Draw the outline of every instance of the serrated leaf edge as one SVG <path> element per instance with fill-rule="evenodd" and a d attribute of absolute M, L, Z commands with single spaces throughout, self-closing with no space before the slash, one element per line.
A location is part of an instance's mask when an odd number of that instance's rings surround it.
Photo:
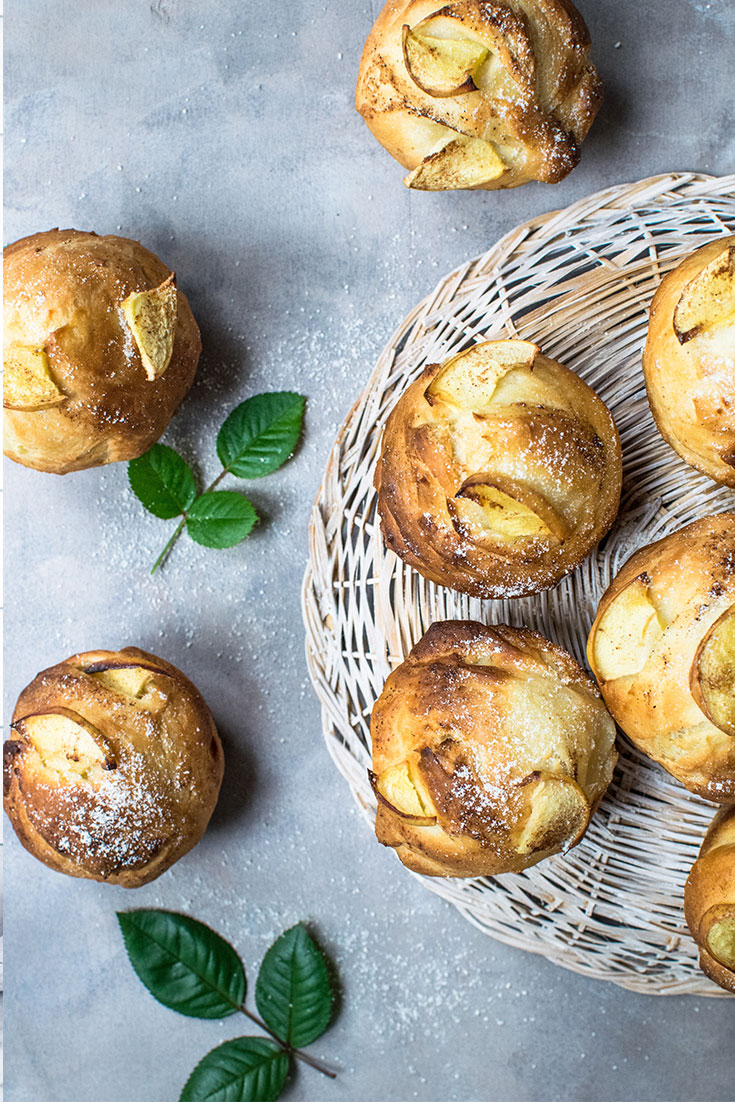
<path fill-rule="evenodd" d="M 256 1037 L 248 1035 L 226 1041 L 210 1050 L 201 1058 L 192 1070 L 181 1092 L 180 1101 L 184 1098 L 184 1093 L 192 1079 L 200 1067 L 213 1053 L 226 1046 L 241 1040 L 257 1041 L 273 1049 L 269 1059 L 273 1061 L 282 1058 L 285 1062 L 285 1072 L 279 1093 L 279 1097 L 285 1085 L 291 1066 L 291 1056 L 277 1042 L 263 1037 Z M 216 1095 L 209 1095 L 208 1098 L 216 1098 Z"/>
<path fill-rule="evenodd" d="M 272 391 L 250 396 L 231 410 L 220 427 L 217 435 L 216 448 L 217 455 L 225 471 L 245 480 L 253 480 L 259 477 L 266 477 L 280 469 L 294 454 L 299 442 L 303 428 L 303 419 L 307 398 L 303 395 L 290 391 Z M 219 443 L 220 436 L 227 422 L 241 406 L 253 399 L 265 397 L 282 397 L 288 396 L 296 399 L 292 409 L 286 409 L 268 426 L 269 430 L 282 418 L 297 414 L 299 419 L 296 437 L 292 450 L 281 460 L 277 467 L 271 469 L 262 476 L 244 475 L 237 474 L 233 467 L 242 456 L 232 459 L 227 464 L 220 453 Z M 246 447 L 252 447 L 252 442 Z"/>
<path fill-rule="evenodd" d="M 240 962 L 246 984 L 247 984 L 246 971 L 239 955 L 232 945 L 216 931 L 198 920 L 186 915 L 164 909 L 152 908 L 138 908 L 130 911 L 116 912 L 116 916 L 122 933 L 125 950 L 130 964 L 138 978 L 148 992 L 159 1004 L 184 1016 L 188 1016 L 158 998 L 141 977 L 131 954 L 123 919 L 138 913 L 151 911 L 186 918 L 204 927 L 217 936 L 230 947 Z M 191 972 L 204 984 L 223 998 L 233 1008 L 230 1012 L 220 1016 L 221 1018 L 228 1017 L 240 1010 L 240 1005 L 233 1002 L 229 995 L 218 987 L 212 984 L 195 969 L 190 967 Z M 138 931 L 170 956 L 173 961 L 177 960 L 164 945 L 140 927 L 136 927 Z"/>
<path fill-rule="evenodd" d="M 269 948 L 266 955 L 287 935 L 298 930 L 302 931 L 311 946 L 320 959 L 324 969 L 330 1001 L 330 1007 L 329 1016 L 323 1029 L 307 1042 L 295 1043 L 292 1036 L 293 1022 L 293 980 L 289 975 L 289 1011 L 288 1036 L 283 1038 L 268 1020 L 262 1008 L 258 1003 L 258 991 L 263 963 L 262 961 L 255 984 L 255 997 L 259 1012 L 262 1014 L 268 1025 L 281 1040 L 292 1048 L 296 1049 L 309 1046 L 319 1039 L 330 1026 L 334 1007 L 334 993 L 325 957 L 322 951 L 310 934 L 304 923 L 300 922 L 285 930 Z M 295 940 L 290 952 L 289 971 L 293 971 L 291 964 L 295 953 L 296 943 Z"/>
<path fill-rule="evenodd" d="M 157 519 L 172 520 L 185 515 L 198 496 L 196 485 L 196 476 L 190 463 L 175 449 L 169 445 L 162 444 L 158 440 L 143 454 L 132 459 L 127 462 L 126 474 L 129 488 L 144 509 Z M 161 517 L 151 509 L 149 505 L 141 498 L 134 485 L 131 476 L 132 465 L 147 458 L 150 466 L 150 453 L 157 448 L 164 449 L 177 457 L 188 471 L 191 476 L 194 487 L 194 497 L 191 502 L 177 513 L 170 516 Z M 169 493 L 174 504 L 178 505 L 173 496 L 161 479 L 161 485 Z"/>
<path fill-rule="evenodd" d="M 213 550 L 228 550 L 239 545 L 250 535 L 260 519 L 259 515 L 252 502 L 241 492 L 234 490 L 206 490 L 196 498 L 184 516 L 187 533 L 192 540 L 200 546 Z M 239 498 L 251 508 L 253 515 L 252 522 L 246 533 L 234 543 L 223 546 L 219 546 L 203 543 L 194 536 L 189 527 L 190 523 L 197 524 L 238 522 L 243 524 L 243 518 L 231 518 L 226 516 L 200 517 L 191 514 L 198 501 L 205 497 L 215 497 L 220 495 L 231 495 Z"/>

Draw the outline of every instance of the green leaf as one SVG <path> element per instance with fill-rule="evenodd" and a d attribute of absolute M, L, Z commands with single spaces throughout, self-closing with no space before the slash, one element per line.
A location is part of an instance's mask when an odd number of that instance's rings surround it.
<path fill-rule="evenodd" d="M 331 1017 L 333 1000 L 329 977 L 323 955 L 302 925 L 298 924 L 284 933 L 266 953 L 257 980 L 255 994 L 258 1010 L 269 1027 L 284 1041 L 296 1047 L 303 1047 L 313 1042 L 326 1030 Z"/>
<path fill-rule="evenodd" d="M 305 402 L 305 398 L 292 392 L 277 392 L 258 395 L 247 399 L 233 410 L 222 425 L 217 440 L 217 454 L 224 467 L 240 478 L 254 479 L 267 475 L 279 468 L 293 453 L 301 431 Z"/>
<path fill-rule="evenodd" d="M 246 982 L 243 964 L 234 949 L 222 938 L 207 926 L 187 916 L 163 910 L 141 909 L 117 913 L 129 959 L 137 975 L 152 995 L 165 1006 L 186 1016 L 209 1019 L 224 1017 L 236 1012 L 245 1000 Z"/>
<path fill-rule="evenodd" d="M 224 1043 L 208 1053 L 195 1068 L 188 1080 L 180 1096 L 180 1102 L 273 1102 L 279 1097 L 287 1077 L 290 1064 L 288 1055 L 273 1041 L 252 1037 L 242 1037 Z"/>
<path fill-rule="evenodd" d="M 189 509 L 186 522 L 187 531 L 194 541 L 206 547 L 215 548 L 226 548 L 231 547 L 242 541 L 251 531 L 258 518 L 253 505 L 242 495 L 232 491 L 216 491 L 201 494 Z"/>
<path fill-rule="evenodd" d="M 148 452 L 128 463 L 128 479 L 132 490 L 147 510 L 161 519 L 170 519 L 180 515 L 190 507 L 197 494 L 196 482 L 191 468 L 175 450 L 165 445 L 155 444 Z"/>

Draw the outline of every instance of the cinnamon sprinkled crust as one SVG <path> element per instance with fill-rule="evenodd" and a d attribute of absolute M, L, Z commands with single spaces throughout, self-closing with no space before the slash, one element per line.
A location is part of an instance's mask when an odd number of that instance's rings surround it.
<path fill-rule="evenodd" d="M 620 442 L 611 414 L 592 389 L 573 372 L 540 353 L 536 346 L 524 341 L 498 341 L 479 344 L 440 365 L 429 365 L 398 401 L 387 422 L 375 476 L 382 531 L 388 547 L 431 581 L 483 598 L 519 597 L 547 589 L 580 564 L 611 527 L 618 510 L 622 477 Z"/>
<path fill-rule="evenodd" d="M 569 849 L 583 837 L 591 815 L 610 782 L 617 757 L 614 749 L 615 729 L 594 685 L 569 654 L 533 631 L 501 625 L 490 627 L 467 620 L 434 623 L 402 664 L 390 675 L 372 713 L 373 784 L 378 800 L 376 834 L 380 843 L 395 848 L 402 862 L 412 870 L 436 876 L 488 876 L 525 869 L 552 854 Z"/>
<path fill-rule="evenodd" d="M 134 887 L 153 881 L 201 839 L 217 801 L 224 765 L 222 748 L 211 714 L 199 692 L 175 666 L 133 646 L 116 652 L 96 651 L 77 654 L 39 674 L 21 693 L 13 715 L 12 734 L 4 747 L 4 807 L 22 844 L 48 866 L 66 874 Z"/>
<path fill-rule="evenodd" d="M 664 278 L 653 299 L 643 365 L 649 401 L 656 424 L 663 437 L 687 463 L 722 484 L 735 487 L 735 236 L 720 238 L 696 250 Z M 701 323 L 688 332 L 676 331 L 677 310 L 685 292 L 694 300 L 691 321 Z"/>
<path fill-rule="evenodd" d="M 700 965 L 707 976 L 725 990 L 735 993 L 735 807 L 722 808 L 713 819 L 685 885 L 685 915 L 690 931 L 700 950 Z"/>
<path fill-rule="evenodd" d="M 172 272 L 153 254 L 133 240 L 57 228 L 19 240 L 4 250 L 4 357 L 6 369 L 4 424 L 4 454 L 27 467 L 60 474 L 141 455 L 159 438 L 193 382 L 201 348 L 199 331 L 185 296 L 171 286 Z M 159 365 L 165 369 L 152 377 L 122 307 L 131 295 L 158 290 L 168 297 L 168 314 L 157 321 L 174 332 L 160 332 L 145 317 L 141 321 L 144 339 L 171 341 Z"/>
<path fill-rule="evenodd" d="M 735 513 L 724 513 L 699 520 L 639 550 L 626 562 L 602 598 L 588 639 L 588 658 L 611 714 L 637 747 L 659 763 L 693 793 L 717 803 L 735 803 Z"/>
<path fill-rule="evenodd" d="M 557 183 L 578 163 L 581 145 L 602 102 L 602 84 L 589 55 L 590 39 L 584 20 L 570 0 L 463 0 L 443 5 L 435 0 L 389 0 L 379 15 L 364 47 L 357 83 L 356 107 L 377 139 L 411 173 L 404 183 L 417 189 L 474 188 L 492 189 L 515 187 L 532 180 Z"/>

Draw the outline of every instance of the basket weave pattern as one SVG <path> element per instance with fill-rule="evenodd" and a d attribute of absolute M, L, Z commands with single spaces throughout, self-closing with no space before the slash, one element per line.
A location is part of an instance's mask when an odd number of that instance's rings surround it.
<path fill-rule="evenodd" d="M 650 302 L 662 276 L 697 246 L 735 230 L 735 177 L 714 178 L 688 174 L 657 177 L 595 194 L 562 211 L 538 218 L 507 234 L 492 250 L 449 275 L 404 321 L 381 356 L 367 386 L 337 437 L 312 514 L 309 563 L 302 592 L 309 672 L 321 702 L 326 746 L 369 822 L 374 822 L 375 804 L 367 776 L 370 759 L 369 716 L 386 678 L 435 619 L 464 618 L 529 626 L 565 647 L 584 665 L 586 637 L 602 592 L 631 552 L 705 514 L 735 508 L 735 494 L 685 466 L 657 433 L 649 410 L 640 364 Z M 400 393 L 424 368 L 481 341 L 506 336 L 532 341 L 587 380 L 613 412 L 623 443 L 624 483 L 620 514 L 611 533 L 581 567 L 550 591 L 520 600 L 479 601 L 428 582 L 383 547 L 372 480 L 383 425 Z M 564 857 L 556 856 L 521 874 L 469 881 L 420 877 L 428 888 L 455 904 L 470 921 L 503 943 L 541 953 L 562 966 L 645 993 L 725 995 L 702 975 L 683 917 L 683 884 L 714 812 L 619 736 L 621 759 L 612 785 L 582 842 Z"/>

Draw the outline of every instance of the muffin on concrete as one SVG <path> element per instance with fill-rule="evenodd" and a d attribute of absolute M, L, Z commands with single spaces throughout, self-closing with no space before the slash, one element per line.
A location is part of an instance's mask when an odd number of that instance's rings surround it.
<path fill-rule="evenodd" d="M 21 239 L 4 249 L 4 454 L 25 466 L 59 474 L 140 456 L 160 437 L 193 382 L 201 349 L 200 333 L 185 296 L 176 288 L 174 275 L 162 261 L 134 240 L 58 228 Z"/>
<path fill-rule="evenodd" d="M 585 22 L 570 0 L 463 0 L 443 5 L 435 0 L 387 0 L 364 46 L 356 90 L 356 107 L 375 137 L 409 172 L 403 183 L 414 190 L 497 189 L 516 187 L 533 180 L 556 184 L 579 162 L 580 149 L 602 101 L 602 84 L 590 57 L 590 38 Z"/>
<path fill-rule="evenodd" d="M 12 734 L 4 747 L 4 806 L 18 837 L 27 850 L 49 867 L 70 875 L 136 888 L 158 877 L 201 839 L 217 801 L 225 762 L 213 717 L 198 690 L 174 665 L 135 647 L 116 651 L 94 651 L 77 654 L 38 674 L 20 695 L 13 714 Z"/>

